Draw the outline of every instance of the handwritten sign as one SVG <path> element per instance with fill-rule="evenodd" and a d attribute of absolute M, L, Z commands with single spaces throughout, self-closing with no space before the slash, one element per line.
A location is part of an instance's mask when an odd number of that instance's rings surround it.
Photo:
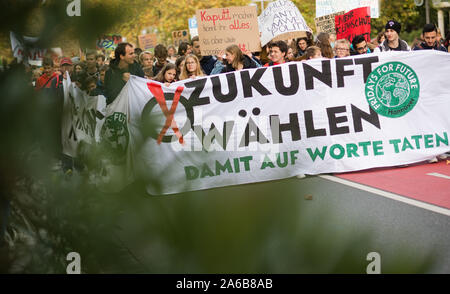
<path fill-rule="evenodd" d="M 151 49 L 155 47 L 157 42 L 157 38 L 156 34 L 144 34 L 146 35 L 142 35 L 138 36 L 139 43 L 139 47 L 144 50 L 146 50 Z"/>
<path fill-rule="evenodd" d="M 336 39 L 346 39 L 351 42 L 355 36 L 360 34 L 364 35 L 367 42 L 370 42 L 370 32 L 371 26 L 370 11 L 370 7 L 364 7 L 360 8 L 354 9 L 342 15 L 335 16 Z"/>
<path fill-rule="evenodd" d="M 263 46 L 272 40 L 276 40 L 281 39 L 281 40 L 306 36 L 306 31 L 312 32 L 295 4 L 288 0 L 280 0 L 269 3 L 268 7 L 264 10 L 258 18 L 259 27 L 261 34 L 261 45 Z"/>
<path fill-rule="evenodd" d="M 189 34 L 188 30 L 181 30 L 179 31 L 173 31 L 172 34 L 172 38 L 174 46 L 178 47 L 179 46 L 181 42 L 189 42 L 190 38 L 189 39 Z"/>
<path fill-rule="evenodd" d="M 315 22 L 317 33 L 324 32 L 330 34 L 336 34 L 335 25 L 335 16 L 344 14 L 346 12 L 342 11 L 340 12 L 334 13 L 316 18 L 315 17 Z"/>
<path fill-rule="evenodd" d="M 97 41 L 96 46 L 98 50 L 104 49 L 107 50 L 115 50 L 115 49 L 119 43 L 121 43 L 123 39 L 121 35 L 102 35 Z"/>
<path fill-rule="evenodd" d="M 239 46 L 242 50 L 249 50 L 253 52 L 261 51 L 257 18 L 257 10 L 255 6 L 248 6 L 244 7 L 235 7 L 208 9 L 195 11 L 198 24 L 198 28 L 200 47 L 202 55 L 216 55 L 230 45 L 235 44 Z"/>

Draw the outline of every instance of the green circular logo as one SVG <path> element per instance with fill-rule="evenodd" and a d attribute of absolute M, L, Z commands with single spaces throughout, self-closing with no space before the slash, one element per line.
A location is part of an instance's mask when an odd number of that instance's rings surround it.
<path fill-rule="evenodd" d="M 400 117 L 412 110 L 417 103 L 419 97 L 420 87 L 418 77 L 411 67 L 401 62 L 389 62 L 379 66 L 369 74 L 365 87 L 365 92 L 366 98 L 371 108 L 381 115 L 392 118 Z"/>
<path fill-rule="evenodd" d="M 102 143 L 107 149 L 107 154 L 114 163 L 121 163 L 125 160 L 125 156 L 126 152 L 129 142 L 129 134 L 127 126 L 127 116 L 123 113 L 115 112 L 106 118 L 101 130 L 100 135 L 102 139 Z"/>

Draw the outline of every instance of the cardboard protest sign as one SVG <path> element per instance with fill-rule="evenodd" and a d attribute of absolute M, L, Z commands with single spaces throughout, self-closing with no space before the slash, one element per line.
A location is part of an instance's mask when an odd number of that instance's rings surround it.
<path fill-rule="evenodd" d="M 269 3 L 268 7 L 264 10 L 258 18 L 259 27 L 261 34 L 261 45 L 263 46 L 272 40 L 285 40 L 300 37 L 305 37 L 307 31 L 312 32 L 295 4 L 288 0 L 279 0 L 274 2 Z"/>
<path fill-rule="evenodd" d="M 340 0 L 316 0 L 316 18 L 341 11 L 347 12 L 353 9 L 370 6 L 371 10 L 371 18 L 379 18 L 379 0 L 344 0 L 346 1 Z"/>
<path fill-rule="evenodd" d="M 121 35 L 102 35 L 97 41 L 96 46 L 98 50 L 104 49 L 107 50 L 115 50 L 115 49 L 119 43 L 121 43 L 123 39 Z"/>
<path fill-rule="evenodd" d="M 234 44 L 238 45 L 243 50 L 249 50 L 253 52 L 261 51 L 257 18 L 257 9 L 253 6 L 247 6 L 243 7 L 234 7 L 207 9 L 196 10 L 196 16 L 198 24 L 198 28 L 200 47 L 202 55 L 216 55 L 227 47 Z"/>
<path fill-rule="evenodd" d="M 155 47 L 157 43 L 157 38 L 156 34 L 144 34 L 146 35 L 141 35 L 138 37 L 139 43 L 139 47 L 144 50 L 147 50 Z"/>
<path fill-rule="evenodd" d="M 179 46 L 181 42 L 189 42 L 190 38 L 189 39 L 189 34 L 188 30 L 180 30 L 178 31 L 173 31 L 172 34 L 172 38 L 174 46 L 178 47 Z"/>
<path fill-rule="evenodd" d="M 336 34 L 335 25 L 335 16 L 344 14 L 346 12 L 342 11 L 339 11 L 341 12 L 334 13 L 316 18 L 315 17 L 315 21 L 316 29 L 317 33 L 324 32 L 330 34 Z"/>
<path fill-rule="evenodd" d="M 360 34 L 364 35 L 367 42 L 370 42 L 370 32 L 371 28 L 370 11 L 370 7 L 364 7 L 360 8 L 354 9 L 342 15 L 335 16 L 336 39 L 347 39 L 350 43 L 355 36 Z"/>

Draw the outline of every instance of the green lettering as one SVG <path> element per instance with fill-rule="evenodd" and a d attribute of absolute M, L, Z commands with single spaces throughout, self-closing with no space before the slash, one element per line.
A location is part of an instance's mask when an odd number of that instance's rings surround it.
<path fill-rule="evenodd" d="M 382 141 L 375 141 L 371 144 L 373 144 L 374 155 L 376 156 L 378 155 L 382 155 L 384 154 L 383 149 Z"/>
<path fill-rule="evenodd" d="M 249 171 L 250 169 L 249 161 L 253 159 L 253 157 L 251 156 L 247 156 L 243 157 L 240 157 L 240 161 L 243 162 L 244 162 L 245 171 Z"/>
<path fill-rule="evenodd" d="M 369 141 L 365 141 L 367 142 L 359 142 L 358 145 L 364 148 L 363 149 L 364 156 L 368 156 L 368 149 L 367 147 L 372 143 Z"/>
<path fill-rule="evenodd" d="M 420 146 L 419 139 L 423 138 L 422 137 L 422 135 L 414 135 L 416 136 L 411 136 L 411 138 L 415 141 L 416 147 L 416 149 L 420 149 Z"/>
<path fill-rule="evenodd" d="M 220 175 L 221 171 L 222 172 L 228 171 L 228 173 L 232 173 L 233 172 L 231 164 L 229 159 L 228 158 L 224 165 L 220 165 L 222 164 L 216 160 L 216 175 Z"/>
<path fill-rule="evenodd" d="M 444 138 L 441 138 L 439 135 L 435 134 L 436 138 L 436 147 L 439 147 L 440 146 L 440 142 L 441 142 L 447 146 L 449 145 L 449 142 L 447 132 L 444 132 Z"/>
<path fill-rule="evenodd" d="M 283 163 L 281 163 L 281 155 L 279 152 L 277 155 L 277 165 L 280 167 L 286 167 L 288 164 L 288 156 L 287 152 L 283 152 Z"/>
<path fill-rule="evenodd" d="M 345 149 L 339 144 L 335 144 L 330 147 L 330 154 L 332 158 L 337 159 L 342 159 L 345 154 Z M 335 154 L 334 150 L 338 149 L 340 153 L 339 154 Z"/>
<path fill-rule="evenodd" d="M 186 166 L 184 167 L 186 178 L 186 180 L 193 180 L 197 178 L 198 178 L 199 174 L 199 169 L 194 166 Z"/>
<path fill-rule="evenodd" d="M 200 178 L 205 178 L 203 177 L 210 176 L 210 177 L 214 176 L 214 174 L 205 162 L 202 167 L 202 169 L 201 173 Z"/>
<path fill-rule="evenodd" d="M 360 156 L 357 153 L 358 146 L 357 145 L 353 143 L 350 143 L 346 145 L 347 149 L 347 155 L 349 158 L 353 156 L 358 157 Z"/>
<path fill-rule="evenodd" d="M 261 169 L 265 169 L 267 167 L 274 168 L 275 166 L 268 156 L 266 154 L 265 157 L 261 167 Z"/>
<path fill-rule="evenodd" d="M 410 143 L 406 137 L 405 137 L 403 141 L 402 151 L 404 151 L 409 148 L 410 149 L 414 150 L 413 146 Z"/>
<path fill-rule="evenodd" d="M 433 135 L 424 135 L 425 147 L 426 148 L 433 148 L 433 144 L 432 146 L 433 140 Z"/>
<path fill-rule="evenodd" d="M 323 145 L 321 153 L 316 147 L 313 154 L 310 148 L 307 148 L 307 151 L 309 155 L 313 161 L 314 162 L 318 155 L 323 161 L 327 148 L 327 146 L 324 146 Z"/>
<path fill-rule="evenodd" d="M 399 148 L 398 144 L 402 141 L 399 139 L 391 139 L 393 140 L 389 140 L 389 143 L 393 145 L 394 147 L 395 153 L 399 153 L 400 151 L 399 152 Z"/>

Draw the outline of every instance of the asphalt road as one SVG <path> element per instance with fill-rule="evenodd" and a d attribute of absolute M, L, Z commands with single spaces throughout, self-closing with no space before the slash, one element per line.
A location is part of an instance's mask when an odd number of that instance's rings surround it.
<path fill-rule="evenodd" d="M 371 248 L 367 248 L 367 252 L 375 251 L 381 254 L 382 263 L 399 254 L 398 249 L 404 247 L 411 251 L 412 258 L 433 252 L 436 259 L 430 273 L 450 273 L 450 217 L 445 215 L 397 201 L 318 177 L 309 177 L 298 181 L 303 195 L 311 194 L 314 198 L 309 202 L 306 212 L 312 215 L 326 208 L 333 212 L 336 227 L 350 232 L 355 231 L 363 224 L 369 227 L 372 238 Z M 296 179 L 290 179 L 286 181 L 296 181 Z"/>

